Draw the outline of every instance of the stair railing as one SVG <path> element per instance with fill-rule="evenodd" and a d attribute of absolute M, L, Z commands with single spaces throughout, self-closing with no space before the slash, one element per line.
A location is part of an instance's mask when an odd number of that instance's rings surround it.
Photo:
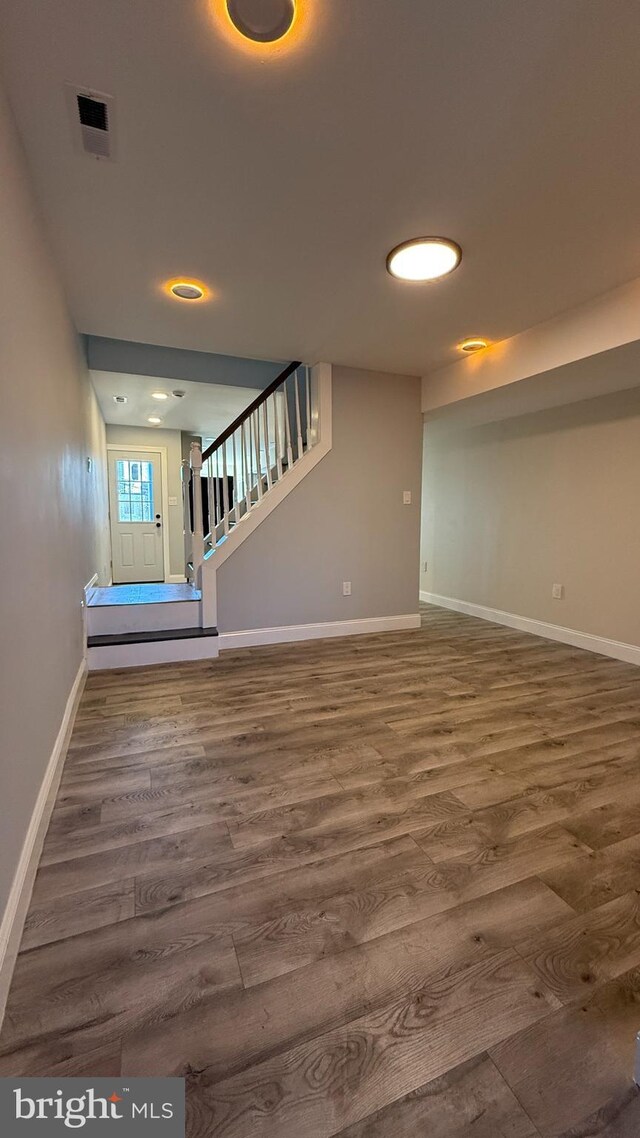
<path fill-rule="evenodd" d="M 190 460 L 183 462 L 183 498 L 187 579 L 196 582 L 202 562 L 261 501 L 316 442 L 316 418 L 314 414 L 310 370 L 296 360 L 285 368 L 202 453 L 199 443 L 192 443 Z"/>

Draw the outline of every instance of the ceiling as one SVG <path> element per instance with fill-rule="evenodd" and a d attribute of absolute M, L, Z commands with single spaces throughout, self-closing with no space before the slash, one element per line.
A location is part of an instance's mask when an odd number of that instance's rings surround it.
<path fill-rule="evenodd" d="M 640 274 L 640 148 L 635 143 L 640 115 L 637 0 L 300 0 L 299 33 L 277 50 L 249 52 L 232 40 L 218 0 L 0 0 L 3 66 L 11 99 L 79 331 L 101 336 L 261 358 L 319 360 L 420 375 L 455 359 L 457 340 L 469 333 L 501 340 Z M 388 249 L 410 236 L 436 233 L 457 240 L 465 251 L 460 269 L 438 284 L 410 285 L 394 281 L 384 270 Z M 97 161 L 75 150 L 64 83 L 89 86 L 115 98 L 116 152 L 114 161 Z M 170 301 L 159 285 L 182 273 L 205 280 L 214 292 L 207 304 Z"/>
<path fill-rule="evenodd" d="M 90 374 L 104 419 L 107 424 L 134 426 L 154 429 L 148 421 L 148 416 L 158 416 L 162 420 L 158 427 L 166 429 L 177 429 L 205 437 L 209 441 L 213 441 L 247 406 L 260 393 L 247 388 L 187 381 L 170 381 L 160 378 L 103 371 L 91 370 Z M 154 399 L 151 392 L 165 392 L 170 397 L 164 401 Z M 113 402 L 116 395 L 124 395 L 128 402 L 123 405 Z M 171 393 L 175 388 L 185 392 L 184 398 L 174 398 Z"/>

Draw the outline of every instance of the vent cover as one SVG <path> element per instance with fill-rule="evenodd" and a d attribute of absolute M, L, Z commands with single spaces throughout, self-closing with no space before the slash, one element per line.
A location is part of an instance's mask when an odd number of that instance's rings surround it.
<path fill-rule="evenodd" d="M 67 91 L 70 111 L 74 129 L 74 133 L 79 149 L 96 158 L 113 158 L 114 124 L 114 101 L 112 97 L 88 89 L 74 88 L 69 85 Z"/>

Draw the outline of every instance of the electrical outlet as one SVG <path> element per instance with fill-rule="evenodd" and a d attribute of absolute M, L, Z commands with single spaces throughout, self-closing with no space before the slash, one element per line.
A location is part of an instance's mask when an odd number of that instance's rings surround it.
<path fill-rule="evenodd" d="M 552 587 L 552 598 L 560 600 L 564 598 L 564 586 L 558 583 L 554 583 Z"/>
<path fill-rule="evenodd" d="M 410 490 L 403 490 L 403 504 L 406 505 L 411 504 L 412 500 L 412 494 Z"/>
<path fill-rule="evenodd" d="M 343 581 L 342 588 L 343 596 L 351 596 L 352 589 L 351 588 L 351 581 Z"/>

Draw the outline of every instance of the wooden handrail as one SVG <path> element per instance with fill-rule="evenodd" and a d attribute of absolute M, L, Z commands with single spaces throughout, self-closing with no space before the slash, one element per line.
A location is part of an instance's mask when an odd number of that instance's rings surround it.
<path fill-rule="evenodd" d="M 294 361 L 287 366 L 245 409 L 210 445 L 202 454 L 203 463 L 224 443 L 231 437 L 234 433 L 251 415 L 257 409 L 268 399 L 287 378 L 301 366 L 301 361 Z"/>

